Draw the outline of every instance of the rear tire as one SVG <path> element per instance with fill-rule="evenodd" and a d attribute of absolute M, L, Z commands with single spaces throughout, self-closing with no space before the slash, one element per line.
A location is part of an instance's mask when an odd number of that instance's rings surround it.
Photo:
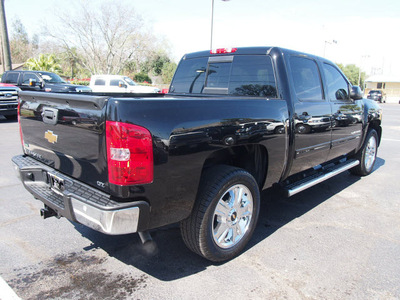
<path fill-rule="evenodd" d="M 181 231 L 183 239 L 189 249 L 210 261 L 219 262 L 231 259 L 239 254 L 250 240 L 256 226 L 260 207 L 260 194 L 256 179 L 245 170 L 228 166 L 216 166 L 205 172 L 202 177 L 196 202 L 193 209 L 191 216 L 181 222 Z"/>
<path fill-rule="evenodd" d="M 378 147 L 378 137 L 377 133 L 374 129 L 370 129 L 368 132 L 363 146 L 356 155 L 355 158 L 359 160 L 361 164 L 349 170 L 353 174 L 363 176 L 369 175 L 373 170 L 376 159 Z"/>

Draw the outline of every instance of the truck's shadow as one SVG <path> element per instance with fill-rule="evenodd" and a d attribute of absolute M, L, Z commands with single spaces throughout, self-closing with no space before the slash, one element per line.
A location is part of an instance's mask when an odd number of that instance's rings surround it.
<path fill-rule="evenodd" d="M 167 227 L 152 231 L 154 243 L 143 246 L 137 234 L 133 234 L 121 236 L 108 236 L 74 223 L 77 230 L 85 237 L 92 241 L 92 245 L 84 249 L 101 248 L 111 256 L 126 264 L 131 265 L 154 277 L 164 281 L 170 281 L 189 276 L 202 271 L 212 264 L 208 261 L 196 255 L 186 248 L 180 235 L 180 231 L 177 225 Z M 342 190 L 357 182 L 360 178 L 346 172 L 290 198 L 286 198 L 274 189 L 267 189 L 262 192 L 261 210 L 258 225 L 252 238 L 245 251 L 254 246 L 288 223 L 313 209 Z M 386 163 L 383 159 L 378 158 L 375 167 L 375 171 Z"/>

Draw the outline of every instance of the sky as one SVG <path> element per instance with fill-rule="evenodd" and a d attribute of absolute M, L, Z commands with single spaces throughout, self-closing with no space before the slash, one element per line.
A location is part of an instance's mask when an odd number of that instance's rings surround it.
<path fill-rule="evenodd" d="M 369 75 L 400 75 L 400 0 L 330 0 L 283 0 L 279 1 L 259 0 L 214 0 L 213 48 L 251 46 L 278 46 L 325 57 L 336 63 L 355 64 Z M 169 42 L 173 59 L 177 62 L 185 53 L 210 49 L 211 39 L 211 22 L 212 0 L 128 0 L 123 3 L 134 7 L 155 35 Z M 34 33 L 40 33 L 44 23 L 51 24 L 55 9 L 62 9 L 72 4 L 70 0 L 5 0 L 5 8 L 9 31 L 13 20 L 19 17 L 31 38 Z"/>

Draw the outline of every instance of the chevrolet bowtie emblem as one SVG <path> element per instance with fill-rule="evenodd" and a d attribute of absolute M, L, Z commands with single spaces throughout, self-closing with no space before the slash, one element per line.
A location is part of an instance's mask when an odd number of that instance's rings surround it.
<path fill-rule="evenodd" d="M 48 131 L 45 132 L 45 136 L 44 136 L 46 140 L 49 140 L 47 141 L 53 144 L 57 142 L 58 136 L 59 135 L 54 134 L 53 131 L 48 130 Z"/>

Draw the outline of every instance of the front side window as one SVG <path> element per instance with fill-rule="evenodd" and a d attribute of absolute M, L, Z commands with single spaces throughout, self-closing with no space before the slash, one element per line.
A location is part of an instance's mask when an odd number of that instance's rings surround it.
<path fill-rule="evenodd" d="M 30 79 L 32 79 L 36 81 L 37 82 L 39 82 L 39 79 L 35 74 L 31 73 L 25 73 L 23 76 L 23 80 L 22 84 L 27 85 L 29 84 Z"/>
<path fill-rule="evenodd" d="M 324 62 L 323 66 L 328 92 L 328 99 L 332 101 L 338 100 L 341 101 L 346 100 L 350 100 L 349 95 L 349 87 L 347 82 L 339 71 L 333 66 Z"/>
<path fill-rule="evenodd" d="M 294 56 L 290 58 L 290 65 L 292 73 L 292 77 L 294 84 L 295 91 L 298 99 L 304 101 L 315 101 L 319 101 L 323 100 L 322 88 L 320 76 L 319 72 L 318 67 L 315 61 L 307 58 Z"/>
<path fill-rule="evenodd" d="M 113 79 L 111 80 L 110 81 L 110 86 L 119 86 L 120 81 L 122 84 L 122 81 L 118 79 Z"/>

